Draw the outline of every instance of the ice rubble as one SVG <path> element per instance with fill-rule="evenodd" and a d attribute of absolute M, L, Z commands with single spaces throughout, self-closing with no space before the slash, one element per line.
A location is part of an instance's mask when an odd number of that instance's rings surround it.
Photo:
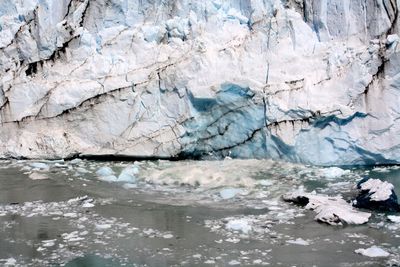
<path fill-rule="evenodd" d="M 234 219 L 227 222 L 225 228 L 226 226 L 226 229 L 235 231 L 239 231 L 245 234 L 247 234 L 252 230 L 252 226 L 249 223 L 249 221 L 243 218 L 241 219 Z"/>
<path fill-rule="evenodd" d="M 315 216 L 315 220 L 329 224 L 333 225 L 354 224 L 362 224 L 367 223 L 371 215 L 370 213 L 359 211 L 353 208 L 351 204 L 347 203 L 344 199 L 338 196 L 332 197 L 321 195 L 314 194 L 310 193 L 306 193 L 303 191 L 298 191 L 283 195 L 283 199 L 286 201 L 291 202 L 302 205 L 307 209 L 313 210 L 317 215 Z"/>
<path fill-rule="evenodd" d="M 391 254 L 381 248 L 376 246 L 372 246 L 372 247 L 364 249 L 362 248 L 355 250 L 355 252 L 364 256 L 371 257 L 387 257 Z"/>

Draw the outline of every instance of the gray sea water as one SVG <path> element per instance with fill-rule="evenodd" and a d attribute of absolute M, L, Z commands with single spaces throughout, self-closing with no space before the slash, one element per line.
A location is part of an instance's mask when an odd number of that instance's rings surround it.
<path fill-rule="evenodd" d="M 186 161 L 173 162 L 163 161 L 133 162 L 104 162 L 82 160 L 71 162 L 45 162 L 41 165 L 31 161 L 0 161 L 0 266 L 254 266 L 400 266 L 400 223 L 391 222 L 387 216 L 392 214 L 374 212 L 369 222 L 363 225 L 331 226 L 314 221 L 314 213 L 281 200 L 283 194 L 302 187 L 306 191 L 335 196 L 340 195 L 347 199 L 353 197 L 355 183 L 365 176 L 386 180 L 394 184 L 396 192 L 400 196 L 400 170 L 397 166 L 358 168 L 346 167 L 341 175 L 332 175 L 333 169 L 322 168 L 263 160 Z M 97 169 L 106 166 L 110 167 L 117 177 L 126 166 L 135 166 L 138 170 L 134 180 L 122 183 L 102 181 L 96 174 Z M 354 253 L 358 248 L 367 248 L 375 245 L 390 253 L 389 257 L 373 258 Z M 227 226 L 230 221 L 245 222 L 250 231 L 232 229 Z"/>

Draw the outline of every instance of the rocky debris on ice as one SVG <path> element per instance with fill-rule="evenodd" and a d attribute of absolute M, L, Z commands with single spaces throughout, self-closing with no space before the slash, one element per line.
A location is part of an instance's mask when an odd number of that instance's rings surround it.
<path fill-rule="evenodd" d="M 338 167 L 331 167 L 327 168 L 321 169 L 321 172 L 322 176 L 327 177 L 325 178 L 332 179 L 341 177 L 344 175 L 350 174 L 352 172 L 349 170 L 344 170 Z"/>
<path fill-rule="evenodd" d="M 361 255 L 369 257 L 387 257 L 391 254 L 381 248 L 376 246 L 372 246 L 372 247 L 364 249 L 362 248 L 355 250 L 355 253 L 361 254 Z"/>
<path fill-rule="evenodd" d="M 377 179 L 363 178 L 357 185 L 357 189 L 359 189 L 359 194 L 353 202 L 353 206 L 360 208 L 364 208 L 372 210 L 385 211 L 400 211 L 400 205 L 399 207 L 397 196 L 394 191 L 394 187 L 391 183 Z"/>
<path fill-rule="evenodd" d="M 297 191 L 299 192 L 294 192 L 283 195 L 283 200 L 288 202 L 292 202 L 299 205 L 303 206 L 307 209 L 312 210 L 317 213 L 315 220 L 326 223 L 332 225 L 355 224 L 362 224 L 367 223 L 371 215 L 370 213 L 355 210 L 353 207 L 342 198 L 338 196 L 334 197 L 331 197 L 323 195 L 319 195 L 312 193 L 306 193 L 302 191 Z"/>

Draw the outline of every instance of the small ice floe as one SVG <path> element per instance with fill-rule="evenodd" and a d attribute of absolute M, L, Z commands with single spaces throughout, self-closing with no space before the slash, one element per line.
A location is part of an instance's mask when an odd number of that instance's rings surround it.
<path fill-rule="evenodd" d="M 236 260 L 232 260 L 227 263 L 230 265 L 239 265 L 242 263 Z"/>
<path fill-rule="evenodd" d="M 84 238 L 79 236 L 79 235 L 78 231 L 74 231 L 70 233 L 64 233 L 61 235 L 63 239 L 67 242 L 76 242 L 84 240 Z"/>
<path fill-rule="evenodd" d="M 34 162 L 29 164 L 32 168 L 40 170 L 49 170 L 50 166 L 49 168 L 49 165 L 46 164 L 41 162 Z"/>
<path fill-rule="evenodd" d="M 306 209 L 312 210 L 317 213 L 315 220 L 326 223 L 331 225 L 354 224 L 362 224 L 367 223 L 371 215 L 372 214 L 355 210 L 352 206 L 339 196 L 335 197 L 331 197 L 322 195 L 318 195 L 311 193 L 307 193 L 300 191 L 286 194 L 283 196 L 283 200 L 305 206 Z"/>
<path fill-rule="evenodd" d="M 89 202 L 86 202 L 82 204 L 82 207 L 85 208 L 91 208 L 95 206 L 94 204 Z"/>
<path fill-rule="evenodd" d="M 250 225 L 248 220 L 244 219 L 234 219 L 227 222 L 225 227 L 227 230 L 240 231 L 245 234 L 247 234 L 252 230 L 252 226 Z"/>
<path fill-rule="evenodd" d="M 104 230 L 109 229 L 111 228 L 111 224 L 96 224 L 96 226 L 95 226 L 97 230 Z"/>
<path fill-rule="evenodd" d="M 234 188 L 225 188 L 220 191 L 219 194 L 222 199 L 227 199 L 234 198 L 237 194 L 242 193 L 242 189 Z"/>
<path fill-rule="evenodd" d="M 355 250 L 355 254 L 356 253 L 369 257 L 388 257 L 390 254 L 386 251 L 381 248 L 376 246 L 372 246 L 372 247 L 364 249 L 360 248 L 360 249 Z"/>
<path fill-rule="evenodd" d="M 133 189 L 138 187 L 138 185 L 136 184 L 129 183 L 125 183 L 123 186 L 123 188 L 128 189 Z"/>
<path fill-rule="evenodd" d="M 12 258 L 8 258 L 8 260 L 7 258 L 4 264 L 4 266 L 15 266 L 17 262 L 16 259 Z"/>
<path fill-rule="evenodd" d="M 263 186 L 270 186 L 274 184 L 274 181 L 265 179 L 261 180 L 259 180 L 258 183 Z"/>
<path fill-rule="evenodd" d="M 390 169 L 385 167 L 374 167 L 372 170 L 375 172 L 385 173 L 390 172 Z"/>
<path fill-rule="evenodd" d="M 331 167 L 329 168 L 325 168 L 321 170 L 321 174 L 325 177 L 329 179 L 339 178 L 340 177 L 347 174 L 349 174 L 352 172 L 349 170 L 344 170 L 340 168 L 336 167 Z"/>
<path fill-rule="evenodd" d="M 134 165 L 130 166 L 129 166 L 122 170 L 122 171 L 118 177 L 118 182 L 135 183 L 136 181 L 136 176 L 139 172 L 138 166 Z"/>
<path fill-rule="evenodd" d="M 357 184 L 357 188 L 360 190 L 359 194 L 353 202 L 354 207 L 363 208 L 374 210 L 385 211 L 400 211 L 400 207 L 398 203 L 397 197 L 394 191 L 394 187 L 391 183 L 377 179 L 364 178 Z"/>
<path fill-rule="evenodd" d="M 396 223 L 400 223 L 400 216 L 390 215 L 388 216 L 387 216 L 390 221 Z"/>
<path fill-rule="evenodd" d="M 105 166 L 100 168 L 96 171 L 96 174 L 101 177 L 104 177 L 114 175 L 114 171 L 109 167 Z"/>
<path fill-rule="evenodd" d="M 43 243 L 42 246 L 45 247 L 53 247 L 55 245 L 55 241 L 57 240 L 43 240 L 42 243 Z"/>
<path fill-rule="evenodd" d="M 162 237 L 165 239 L 169 239 L 173 238 L 173 235 L 171 234 L 164 234 Z"/>
<path fill-rule="evenodd" d="M 298 238 L 294 240 L 287 240 L 286 243 L 300 245 L 307 246 L 311 244 L 307 241 L 301 238 Z"/>
<path fill-rule="evenodd" d="M 33 180 L 42 180 L 49 179 L 47 175 L 40 173 L 36 172 L 32 172 L 34 173 L 29 174 L 29 178 Z"/>

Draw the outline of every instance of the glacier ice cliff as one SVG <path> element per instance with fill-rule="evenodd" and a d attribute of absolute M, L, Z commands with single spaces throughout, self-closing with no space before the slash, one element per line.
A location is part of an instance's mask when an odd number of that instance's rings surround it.
<path fill-rule="evenodd" d="M 79 155 L 120 155 L 161 158 L 188 157 L 242 157 L 269 158 L 324 165 L 400 163 L 400 59 L 398 10 L 400 5 L 397 0 L 203 0 L 1 0 L 0 8 L 0 157 L 31 158 L 64 158 Z"/>

